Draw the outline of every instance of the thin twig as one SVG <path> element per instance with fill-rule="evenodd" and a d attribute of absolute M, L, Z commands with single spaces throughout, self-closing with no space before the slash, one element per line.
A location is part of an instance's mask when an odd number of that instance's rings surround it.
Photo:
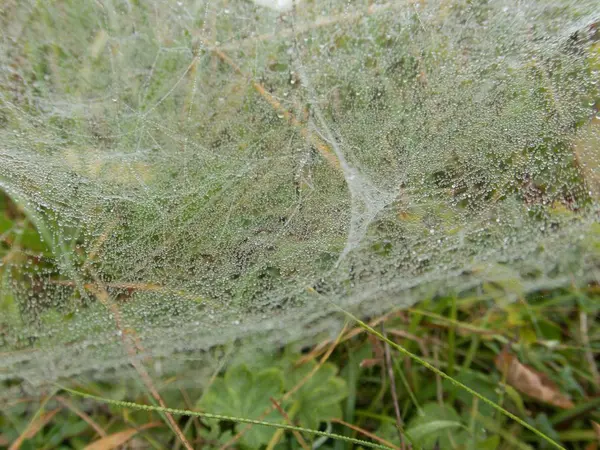
<path fill-rule="evenodd" d="M 430 355 L 424 340 L 413 334 L 403 330 L 391 329 L 387 329 L 387 333 L 396 336 L 415 341 L 418 345 L 420 350 L 425 357 L 429 358 Z"/>
<path fill-rule="evenodd" d="M 161 291 L 165 289 L 163 286 L 157 284 L 149 283 L 118 282 L 112 283 L 104 283 L 105 288 L 130 290 L 139 291 Z M 77 285 L 76 281 L 66 280 L 48 280 L 52 284 L 70 287 L 76 287 Z M 98 289 L 97 283 L 86 283 L 82 286 L 89 291 L 93 291 Z"/>
<path fill-rule="evenodd" d="M 376 441 L 381 443 L 394 449 L 400 450 L 400 448 L 386 440 L 364 429 L 352 424 L 346 422 L 340 419 L 331 419 L 331 422 L 337 423 L 347 427 Z"/>
<path fill-rule="evenodd" d="M 271 397 L 270 400 L 274 406 L 277 410 L 290 425 L 294 425 L 291 419 L 285 411 L 281 406 L 275 399 Z M 297 430 L 293 430 L 292 432 L 301 447 L 305 450 L 310 450 L 310 448 L 302 436 Z"/>
<path fill-rule="evenodd" d="M 212 420 L 231 422 L 245 423 L 282 429 L 291 431 L 293 430 L 318 436 L 323 436 L 329 439 L 335 439 L 351 443 L 363 447 L 378 448 L 386 450 L 391 450 L 387 446 L 347 436 L 320 430 L 274 422 L 268 422 L 249 418 L 223 415 L 197 411 L 182 410 L 173 408 L 163 408 L 158 406 L 115 400 L 108 398 L 101 397 L 83 392 L 74 390 L 67 387 L 58 385 L 61 389 L 72 394 L 88 398 L 102 403 L 115 405 L 121 408 L 125 408 L 143 411 L 155 411 L 177 415 L 190 416 L 197 416 Z"/>
<path fill-rule="evenodd" d="M 94 243 L 82 267 L 82 272 L 86 271 L 90 264 L 95 260 L 99 253 L 103 245 L 106 241 L 111 233 L 117 225 L 117 220 L 115 219 L 107 224 L 106 228 Z"/>
<path fill-rule="evenodd" d="M 306 139 L 308 143 L 315 147 L 318 152 L 336 169 L 340 169 L 340 164 L 334 152 L 316 135 L 309 130 L 301 121 L 297 119 L 295 115 L 288 111 L 264 86 L 245 74 L 242 70 L 228 55 L 218 48 L 212 47 L 200 37 L 204 45 L 208 48 L 222 61 L 228 65 L 240 76 L 250 81 L 252 86 L 271 106 L 278 114 L 294 127 L 299 130 L 300 134 Z"/>
<path fill-rule="evenodd" d="M 32 418 L 17 439 L 13 442 L 9 448 L 9 450 L 19 450 L 24 440 L 29 439 L 35 435 L 41 428 L 44 420 L 48 421 L 61 409 L 59 408 L 47 413 L 46 413 L 45 417 L 42 412 L 49 401 L 54 395 L 55 391 L 53 393 L 43 398 L 40 406 Z"/>
<path fill-rule="evenodd" d="M 305 356 L 298 360 L 296 364 L 300 365 L 319 356 L 327 347 L 323 344 L 328 344 L 331 340 L 327 340 L 322 343 L 318 344 L 315 349 Z M 340 339 L 339 343 L 343 343 L 360 334 L 365 331 L 362 327 L 357 327 L 350 330 Z M 372 320 L 369 324 L 372 328 L 387 320 L 393 315 L 397 315 L 400 313 L 397 311 L 393 311 L 378 317 Z"/>
<path fill-rule="evenodd" d="M 82 411 L 70 402 L 67 398 L 60 396 L 55 396 L 56 400 L 67 408 L 73 412 L 92 427 L 96 432 L 98 434 L 102 437 L 108 436 L 104 429 L 97 424 L 89 415 Z"/>
<path fill-rule="evenodd" d="M 395 415 L 397 431 L 398 433 L 402 450 L 406 449 L 403 433 L 403 420 L 401 415 L 396 387 L 395 376 L 391 356 L 390 348 L 388 343 L 384 341 L 385 366 L 390 380 L 390 389 L 392 397 Z M 381 324 L 382 335 L 386 337 L 385 327 L 384 323 Z"/>
<path fill-rule="evenodd" d="M 137 357 L 139 352 L 143 350 L 138 341 L 135 331 L 130 329 L 124 329 L 120 311 L 118 307 L 111 299 L 105 287 L 98 277 L 94 277 L 97 288 L 94 293 L 96 297 L 105 307 L 110 310 L 124 346 L 129 356 L 130 364 L 133 366 L 152 396 L 162 408 L 167 408 L 165 404 L 143 364 L 139 362 Z M 164 412 L 165 416 L 173 431 L 187 450 L 193 450 L 192 446 L 187 440 L 176 422 L 170 413 Z M 133 339 L 133 345 L 128 336 L 131 335 Z"/>
<path fill-rule="evenodd" d="M 284 394 L 279 402 L 282 402 L 288 399 L 304 385 L 322 366 L 326 362 L 333 351 L 341 341 L 341 339 L 346 330 L 346 324 L 344 326 L 338 335 L 336 339 L 332 344 L 316 366 L 304 377 L 289 391 Z M 241 430 L 227 442 L 221 446 L 219 450 L 225 450 L 236 442 L 247 432 L 252 428 L 253 424 L 249 424 Z M 270 407 L 265 410 L 258 420 L 263 420 L 266 416 L 272 412 L 274 408 Z"/>
<path fill-rule="evenodd" d="M 540 438 L 543 439 L 553 447 L 562 450 L 566 448 L 548 436 L 534 426 L 528 423 L 516 415 L 510 412 L 498 404 L 461 382 L 451 377 L 437 367 L 389 339 L 363 321 L 334 303 L 330 303 L 335 306 L 349 318 L 353 320 L 371 334 L 373 334 L 393 347 L 402 354 L 412 359 L 442 378 L 457 387 L 476 397 L 487 405 L 511 419 Z M 311 291 L 316 295 L 320 295 L 313 289 Z"/>
<path fill-rule="evenodd" d="M 181 394 L 187 409 L 193 409 L 193 403 L 189 397 L 187 393 L 183 388 L 179 388 L 179 391 Z M 189 420 L 184 427 L 183 432 L 187 430 L 192 422 L 196 427 L 197 433 L 202 427 L 198 418 L 199 417 L 190 417 Z M 174 450 L 178 450 L 181 444 L 178 440 L 174 447 Z"/>

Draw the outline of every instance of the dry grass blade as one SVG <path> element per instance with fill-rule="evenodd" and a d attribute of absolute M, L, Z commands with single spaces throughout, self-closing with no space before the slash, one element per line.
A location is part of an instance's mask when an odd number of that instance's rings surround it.
<path fill-rule="evenodd" d="M 218 58 L 232 68 L 234 72 L 246 79 L 249 79 L 253 87 L 269 104 L 273 109 L 289 123 L 293 126 L 298 129 L 307 142 L 314 146 L 317 151 L 336 169 L 340 169 L 340 163 L 334 152 L 330 148 L 323 140 L 313 133 L 299 120 L 291 113 L 270 93 L 266 89 L 263 85 L 253 80 L 243 72 L 241 68 L 226 54 L 221 50 L 207 45 Z"/>
<path fill-rule="evenodd" d="M 288 399 L 304 385 L 308 381 L 309 381 L 328 359 L 341 340 L 344 335 L 347 326 L 345 324 L 335 340 L 321 359 L 317 365 L 288 392 L 285 393 L 280 402 Z M 235 443 L 247 432 L 251 429 L 252 425 L 247 425 L 221 447 L 219 450 L 225 450 Z M 259 418 L 258 420 L 262 420 L 275 409 L 273 408 L 268 408 Z"/>
<path fill-rule="evenodd" d="M 272 403 L 277 410 L 288 423 L 288 424 L 293 425 L 292 421 L 288 415 L 278 402 L 275 399 L 271 398 Z M 305 450 L 310 450 L 310 448 L 300 433 L 296 430 L 292 432 L 300 446 Z"/>
<path fill-rule="evenodd" d="M 591 421 L 592 425 L 592 427 L 596 435 L 596 437 L 599 443 L 600 443 L 600 424 L 594 421 Z"/>
<path fill-rule="evenodd" d="M 133 366 L 154 399 L 163 408 L 167 407 L 155 386 L 150 376 L 141 362 L 137 358 L 138 353 L 144 353 L 134 330 L 124 328 L 122 322 L 121 313 L 116 303 L 111 299 L 106 286 L 88 264 L 88 270 L 94 279 L 95 283 L 86 285 L 85 289 L 91 292 L 112 314 L 113 319 L 121 337 L 122 342 L 129 356 L 131 365 Z M 165 415 L 167 422 L 179 440 L 187 450 L 193 450 L 177 423 L 170 414 L 166 412 Z M 98 251 L 108 234 L 114 225 L 110 223 L 108 228 L 101 236 L 93 247 Z M 85 263 L 90 263 L 97 254 L 93 252 L 93 257 L 88 259 Z"/>
<path fill-rule="evenodd" d="M 406 339 L 411 340 L 417 343 L 421 352 L 425 357 L 429 358 L 429 352 L 424 340 L 415 335 L 403 330 L 389 329 L 387 331 L 389 335 L 401 337 Z"/>
<path fill-rule="evenodd" d="M 307 382 L 311 379 L 314 375 L 323 365 L 329 358 L 335 349 L 341 341 L 341 339 L 344 334 L 346 329 L 346 324 L 344 326 L 338 335 L 336 339 L 332 344 L 316 366 L 301 380 L 289 391 L 282 397 L 282 400 L 287 400 L 303 386 Z"/>
<path fill-rule="evenodd" d="M 56 398 L 58 402 L 73 412 L 92 427 L 101 437 L 105 437 L 107 434 L 91 417 L 71 403 L 69 400 L 61 396 L 57 396 Z"/>
<path fill-rule="evenodd" d="M 300 366 L 318 357 L 321 353 L 327 349 L 331 342 L 328 338 L 327 340 L 322 341 L 315 346 L 311 351 L 296 361 L 296 366 Z"/>
<path fill-rule="evenodd" d="M 567 396 L 560 392 L 555 384 L 544 374 L 518 361 L 517 357 L 509 353 L 505 348 L 495 359 L 496 366 L 502 373 L 507 383 L 519 391 L 533 398 L 543 402 L 557 407 L 566 409 L 573 408 L 574 404 Z"/>
<path fill-rule="evenodd" d="M 144 425 L 138 428 L 132 428 L 106 436 L 92 443 L 84 448 L 84 450 L 111 450 L 123 445 L 138 433 L 144 430 L 157 427 L 163 424 L 160 422 L 153 422 Z"/>
<path fill-rule="evenodd" d="M 160 291 L 165 289 L 161 286 L 156 284 L 150 283 L 129 283 L 107 283 L 103 286 L 106 288 L 122 289 L 126 290 L 145 291 Z M 52 284 L 71 287 L 75 287 L 77 286 L 76 282 L 69 280 L 49 280 Z M 94 283 L 86 283 L 82 286 L 89 291 L 93 291 L 98 288 L 98 285 Z"/>
<path fill-rule="evenodd" d="M 310 352 L 306 355 L 299 359 L 296 364 L 301 365 L 321 355 L 327 349 L 327 345 L 332 341 L 326 340 L 319 344 Z M 364 332 L 365 330 L 359 326 L 348 331 L 339 341 L 340 344 Z M 372 327 L 376 326 L 385 321 L 392 316 L 400 314 L 398 311 L 393 311 L 389 313 L 376 318 L 372 320 L 369 324 Z"/>
<path fill-rule="evenodd" d="M 32 420 L 24 431 L 13 443 L 9 448 L 9 450 L 18 450 L 26 439 L 30 439 L 34 437 L 62 408 L 57 408 L 47 412 L 40 415 Z"/>
<path fill-rule="evenodd" d="M 90 251 L 87 258 L 82 267 L 83 271 L 87 270 L 90 264 L 95 260 L 99 253 L 103 245 L 106 241 L 111 233 L 115 228 L 117 224 L 116 220 L 111 221 L 104 231 L 95 242 Z"/>
<path fill-rule="evenodd" d="M 346 422 L 340 419 L 331 419 L 331 421 L 342 425 L 347 427 L 371 439 L 396 450 L 400 450 L 400 448 L 386 440 L 377 436 L 372 433 L 357 426 Z"/>
<path fill-rule="evenodd" d="M 479 327 L 445 317 L 438 314 L 426 311 L 419 309 L 412 308 L 407 309 L 408 312 L 432 318 L 444 323 L 446 323 L 449 325 L 438 324 L 434 324 L 437 326 L 446 328 L 452 326 L 469 333 L 469 334 L 490 335 L 502 335 L 502 333 L 496 330 L 492 330 Z"/>
<path fill-rule="evenodd" d="M 383 344 L 384 348 L 384 356 L 385 368 L 387 369 L 387 373 L 390 379 L 390 387 L 393 403 L 397 429 L 402 450 L 406 449 L 403 433 L 402 434 L 403 426 L 403 421 L 400 410 L 396 388 L 396 383 L 389 344 L 385 340 Z M 381 325 L 383 335 L 387 337 L 383 322 Z"/>
<path fill-rule="evenodd" d="M 119 308 L 111 299 L 103 285 L 96 276 L 96 285 L 99 287 L 94 292 L 99 301 L 104 305 L 112 312 L 115 324 L 120 333 L 121 339 L 126 350 L 130 358 L 130 362 L 137 372 L 154 399 L 162 408 L 166 408 L 166 405 L 161 397 L 145 367 L 141 364 L 137 357 L 138 353 L 143 351 L 137 340 L 135 331 L 129 329 L 125 330 L 122 324 L 121 314 Z M 193 448 L 170 413 L 165 412 L 165 416 L 168 423 L 181 442 L 187 450 L 193 450 Z M 129 335 L 134 338 L 130 340 Z"/>

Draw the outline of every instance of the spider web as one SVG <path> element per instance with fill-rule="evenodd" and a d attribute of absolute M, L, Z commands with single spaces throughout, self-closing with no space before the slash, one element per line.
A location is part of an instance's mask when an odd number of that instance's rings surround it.
<path fill-rule="evenodd" d="M 0 188 L 20 207 L 44 244 L 36 254 L 17 238 L 4 247 L 0 296 L 5 313 L 0 320 L 0 378 L 11 384 L 35 386 L 60 378 L 92 373 L 99 378 L 124 374 L 133 361 L 155 361 L 155 374 L 197 361 L 218 360 L 221 347 L 234 342 L 250 347 L 281 344 L 339 330 L 341 321 L 334 304 L 366 316 L 407 306 L 420 299 L 480 291 L 487 282 L 499 286 L 510 299 L 538 290 L 598 280 L 597 180 L 598 16 L 597 1 L 496 2 L 475 4 L 466 1 L 408 2 L 338 1 L 279 3 L 236 1 L 63 1 L 56 3 L 10 2 L 3 8 L 0 53 Z"/>

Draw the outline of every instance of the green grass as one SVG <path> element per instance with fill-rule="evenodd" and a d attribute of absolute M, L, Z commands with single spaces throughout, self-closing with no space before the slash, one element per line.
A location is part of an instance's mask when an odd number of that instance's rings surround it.
<path fill-rule="evenodd" d="M 396 388 L 406 442 L 413 442 L 413 448 L 434 448 L 432 443 L 439 442 L 442 448 L 473 449 L 545 448 L 549 438 L 564 448 L 585 449 L 596 439 L 592 423 L 600 421 L 598 406 L 597 362 L 600 351 L 600 329 L 597 318 L 600 311 L 600 288 L 592 283 L 584 289 L 566 288 L 534 292 L 516 301 L 507 300 L 513 288 L 507 284 L 445 297 L 433 298 L 384 319 L 387 339 L 359 320 L 357 331 L 362 327 L 379 338 L 375 342 L 362 333 L 338 343 L 326 363 L 328 377 L 315 379 L 310 389 L 292 395 L 281 404 L 284 409 L 296 408 L 293 428 L 275 410 L 262 422 L 273 423 L 272 428 L 262 426 L 256 442 L 266 444 L 278 428 L 300 432 L 309 443 L 320 434 L 328 437 L 322 448 L 350 448 L 361 439 L 380 446 L 378 441 L 331 420 L 341 419 L 395 445 L 399 444 L 389 377 L 380 360 L 361 368 L 362 363 L 378 357 L 385 342 L 391 346 Z M 94 427 L 73 411 L 81 411 L 108 435 L 154 423 L 162 412 L 140 382 L 92 383 L 73 387 L 91 398 L 84 400 L 67 389 L 41 397 L 33 396 L 4 402 L 0 419 L 0 442 L 13 442 L 48 411 L 60 410 L 30 438 L 23 440 L 22 448 L 80 448 L 100 437 Z M 227 388 L 242 398 L 253 398 L 250 411 L 242 407 L 220 415 L 218 399 L 205 403 L 206 394 L 214 396 L 215 383 L 227 383 L 219 372 L 213 385 L 176 388 L 177 379 L 154 379 L 166 404 L 171 410 L 189 442 L 210 447 L 225 443 L 242 428 L 241 424 L 261 420 L 260 412 L 271 406 L 269 398 L 285 396 L 303 376 L 310 374 L 310 380 L 319 373 L 295 368 L 293 362 L 303 358 L 308 350 L 299 342 L 272 354 L 266 354 L 253 363 L 230 361 L 231 369 L 246 367 L 251 378 L 242 386 L 235 383 Z M 542 372 L 556 384 L 556 391 L 572 398 L 574 409 L 559 409 L 506 384 L 493 360 L 506 348 L 530 367 Z M 2 197 L 5 231 L 23 230 L 13 234 L 20 239 L 3 243 L 3 258 L 13 250 L 27 252 L 39 248 L 31 222 L 6 197 Z M 166 426 L 145 428 L 134 440 L 153 448 L 170 448 L 178 442 L 174 432 Z M 267 393 L 259 380 L 263 373 L 272 373 L 287 381 L 279 388 Z M 332 401 L 326 405 L 322 417 L 316 414 L 320 407 L 312 403 L 301 407 L 303 399 L 329 395 L 338 390 Z M 290 448 L 297 448 L 296 436 L 285 432 L 278 445 Z M 464 385 L 486 398 L 480 401 L 464 392 Z M 179 417 L 194 409 L 201 411 L 194 420 Z M 505 411 L 497 415 L 488 401 L 501 405 Z M 314 368 L 318 353 L 301 367 Z M 418 361 L 407 360 L 406 355 L 417 355 Z M 73 408 L 65 407 L 65 395 Z M 214 409 L 199 408 L 206 403 Z M 190 375 L 180 373 L 182 380 Z M 332 426 L 324 431 L 326 422 Z"/>
<path fill-rule="evenodd" d="M 337 28 L 311 27 L 306 41 L 293 43 L 307 65 L 298 70 L 285 36 L 245 47 L 244 14 L 221 14 L 213 38 L 225 44 L 212 50 L 198 30 L 210 28 L 208 15 L 193 20 L 136 2 L 131 12 L 117 4 L 99 19 L 101 3 L 62 0 L 57 7 L 39 1 L 30 11 L 12 3 L 0 16 L 8 30 L 13 9 L 21 11 L 19 36 L 2 56 L 18 75 L 0 77 L 0 161 L 0 252 L 0 355 L 10 372 L 0 389 L 0 447 L 18 444 L 23 449 L 81 448 L 105 436 L 129 436 L 129 445 L 147 448 L 219 448 L 227 444 L 248 449 L 348 449 L 368 446 L 468 450 L 564 448 L 586 450 L 597 448 L 599 413 L 600 286 L 592 280 L 600 261 L 599 232 L 593 208 L 598 206 L 597 151 L 586 139 L 578 147 L 574 135 L 597 127 L 598 85 L 585 85 L 600 65 L 597 23 L 587 42 L 559 42 L 541 58 L 514 65 L 488 57 L 512 39 L 499 28 L 485 26 L 488 4 L 460 1 L 454 10 L 440 8 L 425 26 L 413 9 L 403 23 L 385 10 L 359 22 L 334 10 Z M 299 315 L 353 296 L 393 282 L 396 289 L 386 297 L 370 299 L 384 311 L 420 299 L 415 306 L 384 317 L 354 317 L 336 341 L 327 332 L 244 358 L 221 340 L 205 345 L 214 336 L 235 338 L 240 317 L 260 331 L 263 322 L 294 306 Z M 336 262 L 348 239 L 352 200 L 324 124 L 334 124 L 350 160 L 374 185 L 403 193 L 371 222 L 355 251 L 338 266 Z M 81 374 L 55 383 L 56 370 L 26 355 L 52 353 L 69 359 L 73 351 L 81 368 L 98 370 L 98 378 Z M 522 382 L 529 376 L 544 382 L 548 393 L 574 405 L 565 409 Z M 553 19 L 577 13 L 550 8 L 537 24 L 552 34 Z M 464 16 L 476 30 L 463 41 L 446 42 L 432 29 L 462 37 Z M 192 342 L 176 355 L 174 334 L 184 329 Z M 297 22 L 308 23 L 320 14 L 310 1 Z M 506 259 L 484 256 L 515 238 Z M 501 358 L 513 358 L 521 376 L 501 369 Z M 29 388 L 23 377 L 40 383 L 51 377 L 47 392 Z M 141 345 L 163 353 L 149 361 Z M 301 83 L 304 70 L 319 92 Z M 441 275 L 458 268 L 462 273 L 445 280 Z"/>
<path fill-rule="evenodd" d="M 599 422 L 597 368 L 589 364 L 588 355 L 596 361 L 600 352 L 599 287 L 592 285 L 585 289 L 561 289 L 536 292 L 517 302 L 507 302 L 495 292 L 489 294 L 453 296 L 428 300 L 407 311 L 401 311 L 384 319 L 387 339 L 363 322 L 345 330 L 368 330 L 347 339 L 343 335 L 323 367 L 314 372 L 316 361 L 333 342 L 327 343 L 300 367 L 293 363 L 308 355 L 300 342 L 274 353 L 269 353 L 251 363 L 231 361 L 226 373 L 218 373 L 210 386 L 175 387 L 178 379 L 154 379 L 166 404 L 193 447 L 216 448 L 227 442 L 248 423 L 260 422 L 259 431 L 251 441 L 242 441 L 247 448 L 254 448 L 251 442 L 266 445 L 279 429 L 299 432 L 307 443 L 315 442 L 319 434 L 328 438 L 319 448 L 351 448 L 363 439 L 375 445 L 385 445 L 334 420 L 340 419 L 395 445 L 400 445 L 389 379 L 380 359 L 361 368 L 361 363 L 376 358 L 385 342 L 390 345 L 397 392 L 405 439 L 414 448 L 436 448 L 477 449 L 547 448 L 549 440 L 556 441 L 555 448 L 589 449 L 597 439 L 591 422 Z M 160 421 L 160 407 L 154 406 L 140 383 L 90 383 L 72 387 L 87 397 L 65 388 L 41 398 L 33 396 L 3 404 L 0 420 L 0 442 L 12 442 L 45 412 L 61 409 L 29 439 L 24 439 L 22 448 L 80 448 L 100 437 L 96 430 L 56 397 L 66 398 L 108 435 Z M 555 383 L 557 391 L 571 398 L 575 406 L 571 409 L 562 409 L 543 402 L 504 383 L 502 374 L 493 361 L 505 347 L 523 363 L 543 373 Z M 172 448 L 178 442 L 175 434 L 166 426 L 145 428 L 134 437 L 137 444 L 151 448 Z M 275 410 L 265 419 L 260 413 L 272 406 L 270 398 L 280 399 L 282 408 L 292 415 L 292 424 L 288 423 Z M 287 432 L 279 438 L 278 448 L 298 448 L 297 437 Z M 273 388 L 273 382 L 259 381 L 268 374 L 283 379 L 282 386 Z M 305 375 L 311 375 L 302 389 L 284 398 Z M 464 391 L 463 385 L 482 395 L 481 401 Z M 496 415 L 490 402 L 501 404 L 504 411 Z M 220 388 L 234 396 L 224 399 Z M 582 336 L 584 314 L 587 319 L 587 328 Z M 234 408 L 225 410 L 218 399 Z M 446 375 L 454 366 L 453 380 Z M 275 424 L 266 428 L 263 422 Z M 324 398 L 334 395 L 329 403 Z M 366 334 L 376 335 L 375 341 Z"/>

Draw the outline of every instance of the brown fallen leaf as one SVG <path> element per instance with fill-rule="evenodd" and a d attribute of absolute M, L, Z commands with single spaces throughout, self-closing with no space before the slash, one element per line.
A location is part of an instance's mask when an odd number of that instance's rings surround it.
<path fill-rule="evenodd" d="M 111 450 L 124 444 L 138 433 L 147 429 L 157 427 L 163 424 L 160 422 L 152 422 L 136 428 L 132 428 L 111 434 L 96 441 L 85 447 L 84 450 Z"/>
<path fill-rule="evenodd" d="M 550 404 L 560 408 L 568 409 L 574 407 L 573 402 L 565 395 L 559 391 L 557 386 L 544 374 L 520 362 L 517 357 L 509 353 L 506 348 L 495 358 L 495 365 L 502 373 L 507 383 L 519 391 L 542 402 Z"/>
<path fill-rule="evenodd" d="M 46 412 L 42 414 L 29 424 L 22 434 L 15 440 L 9 448 L 9 450 L 18 450 L 21 446 L 24 440 L 33 438 L 62 408 L 56 408 L 56 409 Z"/>

